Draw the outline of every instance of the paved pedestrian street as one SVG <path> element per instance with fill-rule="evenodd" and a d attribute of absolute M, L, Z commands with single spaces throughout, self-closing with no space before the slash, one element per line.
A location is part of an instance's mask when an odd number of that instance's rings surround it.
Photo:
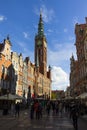
<path fill-rule="evenodd" d="M 33 126 L 32 129 L 33 130 L 34 129 L 38 129 L 36 130 L 40 129 L 43 130 L 47 129 L 51 129 L 54 130 L 52 129 L 57 130 L 64 130 L 62 129 L 67 130 L 73 130 L 73 127 L 71 121 L 66 117 L 64 117 L 52 116 L 46 117 L 44 116 L 39 122 L 38 120 L 33 122 L 32 121 L 32 126 Z M 33 125 L 34 124 L 34 127 Z"/>
<path fill-rule="evenodd" d="M 0 118 L 0 130 L 73 130 L 73 126 L 71 121 L 68 117 L 67 114 L 66 116 L 64 113 L 62 117 L 53 115 L 51 113 L 48 117 L 45 113 L 42 118 L 38 120 L 34 119 L 31 120 L 29 116 L 29 115 L 28 111 L 22 111 L 20 115 L 20 117 L 10 116 L 12 115 L 2 116 Z"/>

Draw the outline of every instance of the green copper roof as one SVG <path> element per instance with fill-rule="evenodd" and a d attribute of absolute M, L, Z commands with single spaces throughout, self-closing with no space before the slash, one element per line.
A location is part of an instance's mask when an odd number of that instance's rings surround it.
<path fill-rule="evenodd" d="M 40 17 L 38 27 L 38 36 L 43 36 L 44 34 L 44 29 L 43 25 L 42 14 L 40 12 Z"/>

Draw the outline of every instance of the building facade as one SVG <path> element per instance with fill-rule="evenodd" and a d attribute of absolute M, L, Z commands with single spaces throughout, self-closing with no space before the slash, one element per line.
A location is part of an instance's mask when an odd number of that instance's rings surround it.
<path fill-rule="evenodd" d="M 35 81 L 37 81 L 36 86 L 37 90 L 36 88 L 36 93 L 38 93 L 38 94 L 46 97 L 47 98 L 51 96 L 51 69 L 50 65 L 47 72 L 47 43 L 46 36 L 44 34 L 44 27 L 42 18 L 42 14 L 40 14 L 40 17 L 38 27 L 38 32 L 36 36 L 35 37 L 35 65 L 36 73 L 37 73 Z"/>
<path fill-rule="evenodd" d="M 84 24 L 76 24 L 75 29 L 76 40 L 75 44 L 76 48 L 77 59 L 76 61 L 73 55 L 72 56 L 70 60 L 71 61 L 70 64 L 70 79 L 71 95 L 72 95 L 76 96 L 82 93 L 87 92 L 87 17 L 86 19 L 86 23 Z"/>
<path fill-rule="evenodd" d="M 51 99 L 60 100 L 64 99 L 65 98 L 65 94 L 64 90 L 52 90 L 52 92 Z"/>
<path fill-rule="evenodd" d="M 12 45 L 10 41 L 9 36 L 0 44 L 0 71 L 1 69 L 0 76 L 0 94 L 3 94 L 8 92 L 12 93 L 16 94 L 15 93 L 26 98 L 37 97 L 41 97 L 50 98 L 51 96 L 51 67 L 49 66 L 47 72 L 47 42 L 46 37 L 44 34 L 44 29 L 42 17 L 42 14 L 40 14 L 40 17 L 38 27 L 38 32 L 36 36 L 35 37 L 35 61 L 34 65 L 30 60 L 29 57 L 25 57 L 25 59 L 24 60 L 22 54 L 23 53 L 19 54 L 16 52 L 11 52 L 11 47 Z"/>

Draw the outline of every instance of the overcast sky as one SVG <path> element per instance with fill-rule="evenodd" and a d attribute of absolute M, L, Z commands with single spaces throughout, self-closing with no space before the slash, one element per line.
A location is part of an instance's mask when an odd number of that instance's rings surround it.
<path fill-rule="evenodd" d="M 63 89 L 64 91 L 69 84 L 70 63 L 70 57 L 72 56 L 72 52 L 76 58 L 76 49 L 74 44 L 75 42 L 75 32 L 74 34 L 75 28 L 75 24 L 77 23 L 82 24 L 80 23 L 85 23 L 85 18 L 87 15 L 87 0 L 0 0 L 0 42 L 2 42 L 4 38 L 6 38 L 8 34 L 9 34 L 11 42 L 12 42 L 12 51 L 15 51 L 23 54 L 23 57 L 28 56 L 29 56 L 31 61 L 34 62 L 34 52 L 35 36 L 37 33 L 37 28 L 39 20 L 40 10 L 42 10 L 42 13 L 44 25 L 44 31 L 47 39 L 48 53 L 48 66 L 50 65 L 52 68 L 52 89 L 54 90 L 58 90 Z"/>

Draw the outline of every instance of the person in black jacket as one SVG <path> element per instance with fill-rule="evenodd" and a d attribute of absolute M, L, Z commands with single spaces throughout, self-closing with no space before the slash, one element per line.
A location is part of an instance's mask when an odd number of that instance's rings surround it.
<path fill-rule="evenodd" d="M 71 116 L 73 121 L 73 125 L 75 129 L 76 130 L 78 130 L 78 122 L 79 110 L 77 105 L 74 105 L 71 109 Z"/>
<path fill-rule="evenodd" d="M 17 115 L 19 118 L 20 110 L 20 105 L 18 101 L 15 105 L 15 117 Z"/>

